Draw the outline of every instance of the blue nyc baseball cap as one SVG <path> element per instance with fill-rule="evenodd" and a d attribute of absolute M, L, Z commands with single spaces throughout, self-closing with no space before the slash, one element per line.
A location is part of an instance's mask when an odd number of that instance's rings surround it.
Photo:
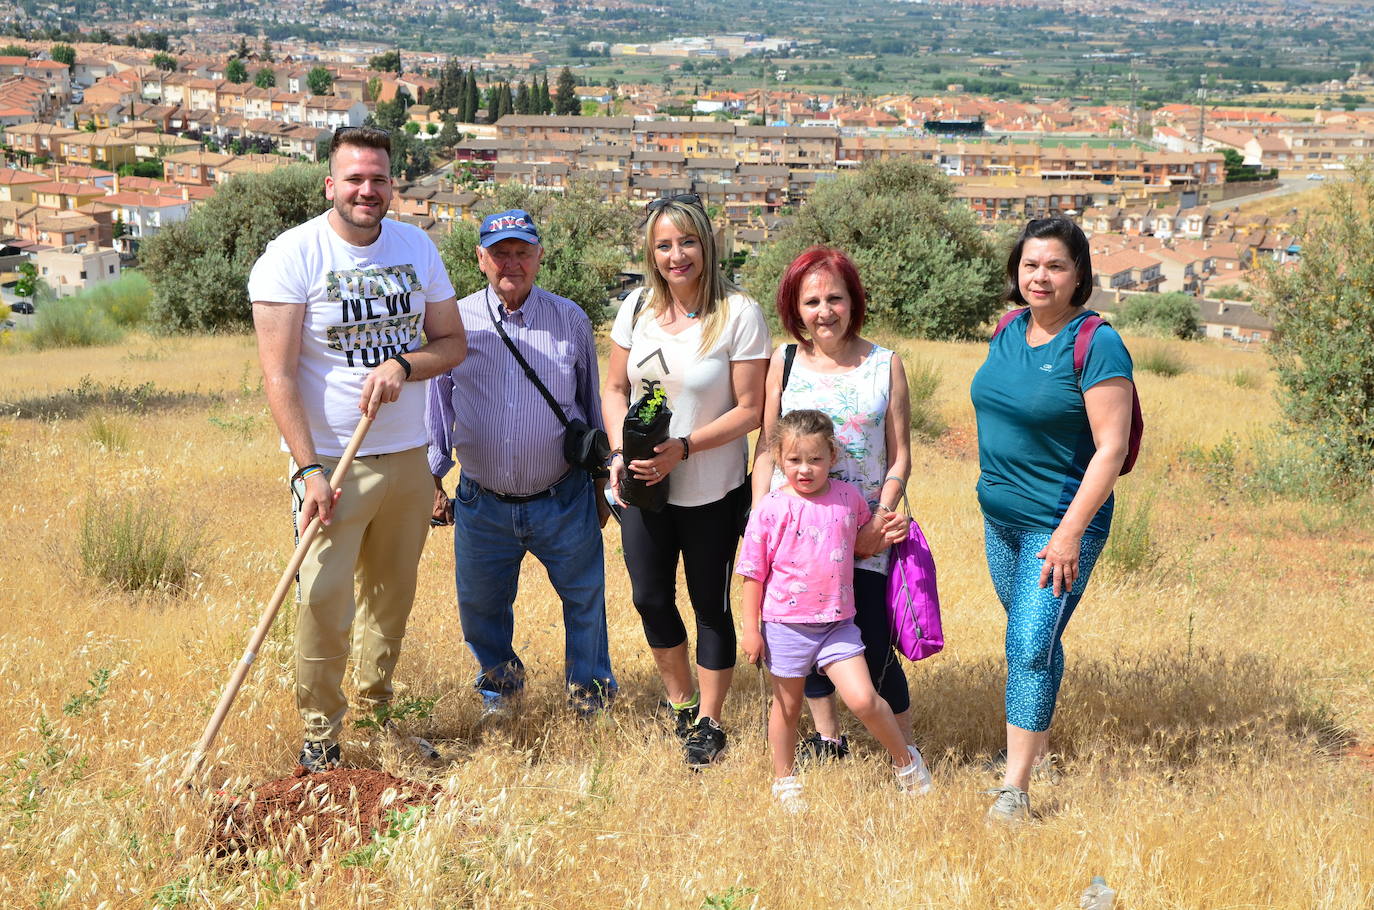
<path fill-rule="evenodd" d="M 506 239 L 518 239 L 536 245 L 540 244 L 540 235 L 530 215 L 524 210 L 511 210 L 487 216 L 482 222 L 479 234 L 479 243 L 484 248 L 488 248 L 494 244 Z"/>

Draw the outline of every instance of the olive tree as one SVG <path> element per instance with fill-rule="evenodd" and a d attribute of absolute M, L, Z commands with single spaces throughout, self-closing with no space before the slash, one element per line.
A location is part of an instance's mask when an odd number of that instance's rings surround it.
<path fill-rule="evenodd" d="M 605 202 L 599 190 L 590 182 L 574 181 L 564 194 L 543 193 L 518 184 L 503 184 L 494 194 L 476 207 L 477 222 L 455 221 L 452 230 L 440 243 L 440 252 L 459 298 L 479 290 L 487 283 L 477 266 L 475 250 L 480 219 L 488 214 L 513 209 L 529 211 L 539 229 L 545 253 L 536 283 L 579 304 L 597 326 L 609 315 L 606 308 L 608 290 L 627 258 L 633 256 L 638 216 L 623 202 Z"/>
<path fill-rule="evenodd" d="M 818 185 L 796 216 L 762 252 L 745 265 L 744 284 L 769 311 L 784 269 L 798 253 L 815 244 L 834 246 L 848 254 L 856 264 L 868 295 L 868 316 L 875 324 L 914 336 L 938 339 L 972 338 L 999 310 L 1004 295 L 1000 243 L 980 230 L 975 214 L 955 199 L 952 181 L 928 166 L 905 160 L 873 162 L 856 171 Z"/>
<path fill-rule="evenodd" d="M 323 195 L 324 164 L 297 164 L 262 174 L 236 176 L 222 185 L 214 196 L 197 206 L 186 221 L 166 226 L 140 245 L 140 262 L 154 289 L 149 320 L 161 331 L 241 331 L 251 327 L 251 311 L 247 294 L 247 274 L 270 240 L 283 231 L 323 212 L 329 206 Z"/>
<path fill-rule="evenodd" d="M 1374 167 L 1364 162 L 1351 170 L 1351 179 L 1327 185 L 1325 210 L 1308 217 L 1301 230 L 1301 255 L 1296 265 L 1268 263 L 1257 309 L 1273 321 L 1275 333 L 1267 348 L 1277 367 L 1285 415 L 1296 428 L 1313 436 L 1314 451 L 1343 480 L 1366 486 L 1374 475 Z"/>

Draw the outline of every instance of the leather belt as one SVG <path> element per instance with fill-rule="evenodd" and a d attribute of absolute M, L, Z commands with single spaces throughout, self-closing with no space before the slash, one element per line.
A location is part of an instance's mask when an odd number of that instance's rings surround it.
<path fill-rule="evenodd" d="M 500 502 L 508 504 L 522 504 L 543 498 L 556 496 L 556 487 L 566 479 L 571 471 L 562 476 L 552 485 L 544 490 L 530 494 L 522 495 L 502 493 L 477 485 L 485 493 L 491 496 Z"/>

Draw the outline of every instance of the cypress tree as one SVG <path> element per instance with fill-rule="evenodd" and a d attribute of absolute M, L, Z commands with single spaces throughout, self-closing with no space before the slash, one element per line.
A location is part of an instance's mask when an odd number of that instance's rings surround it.
<path fill-rule="evenodd" d="M 480 97 L 474 67 L 469 69 L 467 80 L 467 86 L 465 94 L 465 100 L 467 115 L 464 122 L 476 122 L 476 113 L 480 105 Z"/>
<path fill-rule="evenodd" d="M 556 94 L 555 113 L 562 115 L 577 115 L 580 111 L 580 105 L 576 93 L 576 81 L 569 68 L 565 66 L 560 72 Z"/>
<path fill-rule="evenodd" d="M 531 95 L 530 90 L 525 81 L 521 80 L 518 84 L 515 95 L 514 102 L 514 110 L 516 114 L 525 115 L 530 114 Z"/>
<path fill-rule="evenodd" d="M 497 117 L 499 104 L 499 86 L 495 83 L 489 84 L 484 93 L 484 97 L 482 106 L 485 110 L 485 119 L 488 124 L 495 123 Z"/>
<path fill-rule="evenodd" d="M 444 111 L 448 112 L 456 108 L 461 108 L 464 83 L 464 74 L 462 69 L 453 59 L 446 63 L 440 77 L 440 105 Z"/>

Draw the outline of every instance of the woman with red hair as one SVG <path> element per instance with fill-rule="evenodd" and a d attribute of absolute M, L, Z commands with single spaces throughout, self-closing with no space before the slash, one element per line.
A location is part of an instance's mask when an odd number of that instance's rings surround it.
<path fill-rule="evenodd" d="M 866 294 L 852 260 L 837 249 L 817 245 L 799 254 L 785 271 L 775 299 L 782 327 L 797 341 L 777 347 L 767 373 L 762 438 L 770 438 L 782 413 L 811 407 L 830 416 L 840 454 L 832 474 L 858 487 L 873 511 L 885 520 L 871 532 L 860 535 L 856 544 L 854 580 L 856 619 L 865 648 L 865 660 L 876 689 L 889 704 L 908 742 L 912 743 L 909 694 L 905 676 L 893 648 L 886 613 L 888 546 L 906 538 L 907 522 L 895 510 L 905 488 L 910 470 L 908 382 L 899 355 L 860 336 L 866 312 Z M 843 758 L 849 751 L 834 704 L 834 685 L 814 669 L 804 687 L 816 732 L 799 746 L 800 759 Z M 752 478 L 754 503 L 783 482 L 768 446 L 758 446 Z"/>

